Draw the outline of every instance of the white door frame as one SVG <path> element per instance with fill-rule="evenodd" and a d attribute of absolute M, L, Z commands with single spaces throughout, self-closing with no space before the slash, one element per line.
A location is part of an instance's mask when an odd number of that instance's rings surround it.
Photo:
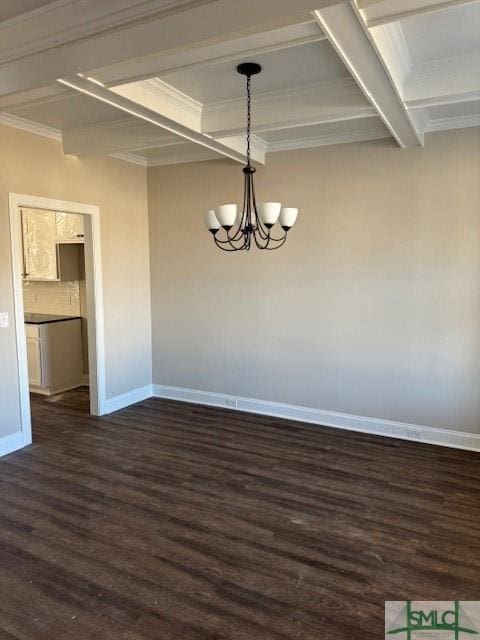
<path fill-rule="evenodd" d="M 88 343 L 90 392 L 90 410 L 93 415 L 102 415 L 105 411 L 105 353 L 104 330 L 103 288 L 101 254 L 100 211 L 99 206 L 15 193 L 9 193 L 10 230 L 11 240 L 11 260 L 12 264 L 16 345 L 19 381 L 22 434 L 24 446 L 32 442 L 27 354 L 24 315 L 22 273 L 23 255 L 20 218 L 20 208 L 37 208 L 84 215 L 85 227 L 85 266 L 87 301 Z"/>

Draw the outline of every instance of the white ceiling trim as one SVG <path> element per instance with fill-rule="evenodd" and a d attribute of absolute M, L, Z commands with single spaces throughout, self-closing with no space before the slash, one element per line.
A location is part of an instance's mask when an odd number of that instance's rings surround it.
<path fill-rule="evenodd" d="M 127 151 L 131 152 L 155 147 L 185 144 L 185 140 L 158 127 L 154 127 L 151 123 L 133 117 L 105 122 L 96 123 L 75 127 L 67 128 L 62 131 L 62 137 L 64 153 L 74 155 L 114 153 Z"/>
<path fill-rule="evenodd" d="M 283 90 L 260 93 L 253 96 L 252 105 L 254 115 L 252 129 L 258 133 L 266 131 L 361 118 L 376 117 L 378 112 L 365 99 L 352 78 L 348 77 L 335 80 L 317 83 Z M 203 105 L 202 131 L 214 135 L 239 135 L 245 130 L 245 98 L 238 98 Z"/>
<path fill-rule="evenodd" d="M 62 132 L 57 129 L 6 113 L 0 113 L 0 124 L 1 124 L 30 133 L 54 140 L 58 142 L 62 142 Z M 147 166 L 146 159 L 141 156 L 127 152 L 119 152 L 117 153 L 107 154 L 111 157 L 142 166 Z"/>
<path fill-rule="evenodd" d="M 452 94 L 423 98 L 419 98 L 415 100 L 410 100 L 406 101 L 406 105 L 409 110 L 413 110 L 444 105 L 464 103 L 480 101 L 480 88 L 478 90 L 466 93 Z"/>
<path fill-rule="evenodd" d="M 202 105 L 180 91 L 160 80 L 154 79 L 146 81 L 122 85 L 108 89 L 101 85 L 105 95 L 109 94 L 114 102 L 117 96 L 121 99 L 126 99 L 137 105 L 144 107 L 197 133 L 201 133 L 202 113 Z"/>
<path fill-rule="evenodd" d="M 11 127 L 58 141 L 61 141 L 62 137 L 60 130 L 13 115 L 6 113 L 0 113 L 0 123 Z"/>
<path fill-rule="evenodd" d="M 404 32 L 400 23 L 391 23 L 370 29 L 370 33 L 373 39 L 384 65 L 392 80 L 401 98 L 403 98 L 404 90 L 405 85 L 412 72 L 413 64 L 408 46 L 405 37 Z"/>
<path fill-rule="evenodd" d="M 299 138 L 283 141 L 266 143 L 262 140 L 256 137 L 256 142 L 263 145 L 266 153 L 356 142 L 387 138 L 388 136 L 382 128 L 370 128 L 363 130 Z M 173 154 L 149 158 L 127 151 L 120 151 L 106 154 L 110 157 L 141 166 L 146 167 L 192 162 L 205 161 L 218 158 L 218 154 L 212 151 L 211 154 L 206 155 L 205 150 L 201 148 L 202 158 L 199 153 L 184 154 L 177 157 Z M 60 130 L 42 125 L 32 121 L 5 113 L 0 113 L 0 124 L 52 139 L 58 142 L 62 141 L 62 134 Z M 446 130 L 476 127 L 480 126 L 480 114 L 469 116 L 463 116 L 450 118 L 430 119 L 426 125 L 426 131 L 430 133 Z M 183 143 L 179 139 L 176 145 L 173 140 L 164 146 L 179 146 Z M 120 120 L 116 126 L 120 126 Z"/>
<path fill-rule="evenodd" d="M 472 115 L 457 116 L 453 117 L 437 118 L 429 120 L 426 131 L 429 132 L 434 132 L 455 129 L 461 129 L 473 127 L 480 127 L 480 114 L 474 114 Z"/>
<path fill-rule="evenodd" d="M 175 108 L 184 111 L 200 121 L 202 113 L 203 104 L 177 89 L 159 78 L 154 78 L 147 80 L 141 81 L 135 84 L 142 87 L 166 101 L 170 102 Z"/>
<path fill-rule="evenodd" d="M 73 94 L 67 88 L 55 83 L 55 84 L 40 88 L 1 97 L 0 98 L 0 111 L 45 104 Z"/>
<path fill-rule="evenodd" d="M 185 139 L 210 149 L 221 155 L 244 164 L 246 159 L 244 154 L 223 144 L 218 142 L 211 137 L 193 130 L 153 109 L 145 106 L 138 101 L 138 91 L 134 89 L 133 93 L 137 101 L 127 98 L 126 95 L 132 95 L 126 86 L 121 88 L 123 96 L 118 89 L 111 90 L 92 80 L 78 76 L 59 80 L 63 84 L 112 106 L 122 111 L 177 135 Z M 255 158 L 259 163 L 263 160 Z"/>
<path fill-rule="evenodd" d="M 313 12 L 323 30 L 327 35 L 331 43 L 347 67 L 360 88 L 375 108 L 385 124 L 401 147 L 420 146 L 423 142 L 422 135 L 418 134 L 406 111 L 405 107 L 396 90 L 392 85 L 390 78 L 385 69 L 384 64 L 370 39 L 370 35 L 361 17 L 354 10 L 352 6 L 344 4 Z"/>
<path fill-rule="evenodd" d="M 356 5 L 364 17 L 369 28 L 401 20 L 413 16 L 451 8 L 477 1 L 475 0 L 355 0 Z"/>
<path fill-rule="evenodd" d="M 90 36 L 80 37 L 62 45 L 55 44 L 56 23 L 52 21 L 52 43 L 49 49 L 33 52 L 16 60 L 0 64 L 0 96 L 48 85 L 60 78 L 68 77 L 79 72 L 89 76 L 92 69 L 127 63 L 135 59 L 178 53 L 182 51 L 198 49 L 204 46 L 244 35 L 263 32 L 275 21 L 277 25 L 285 21 L 298 22 L 305 13 L 340 0 L 294 0 L 275 0 L 273 16 L 271 0 L 243 0 L 241 11 L 237 0 L 192 0 L 194 6 L 185 12 L 186 4 L 182 4 L 140 21 L 133 14 L 129 21 Z M 81 0 L 74 5 L 93 7 L 117 7 L 117 0 Z M 22 40 L 27 42 L 32 37 L 32 33 L 25 33 Z M 84 23 L 84 17 L 77 20 L 72 20 L 70 24 Z"/>
<path fill-rule="evenodd" d="M 133 153 L 127 152 L 117 152 L 115 153 L 108 154 L 109 157 L 127 162 L 144 167 L 147 167 L 148 165 L 147 159 L 142 156 Z"/>
<path fill-rule="evenodd" d="M 199 154 L 198 151 L 193 151 L 188 154 L 179 154 L 171 153 L 168 155 L 148 158 L 146 167 L 166 166 L 176 164 L 210 161 L 213 160 L 217 160 L 221 158 L 217 153 L 213 152 Z"/>
<path fill-rule="evenodd" d="M 372 128 L 363 130 L 323 134 L 320 135 L 275 142 L 269 142 L 267 146 L 267 154 L 272 152 L 301 149 L 316 147 L 358 142 L 380 139 L 391 138 L 390 134 L 382 127 Z"/>
<path fill-rule="evenodd" d="M 413 66 L 412 72 L 405 85 L 404 92 L 404 98 L 409 108 L 415 106 L 432 106 L 433 103 L 440 104 L 439 99 L 443 105 L 452 102 L 466 101 L 461 96 L 478 93 L 480 89 L 480 52 L 476 52 L 469 55 L 435 60 Z"/>
<path fill-rule="evenodd" d="M 238 61 L 255 56 L 322 41 L 327 38 L 313 19 L 268 30 L 262 33 L 256 33 L 224 42 L 219 42 L 193 50 L 178 51 L 157 56 L 151 56 L 105 69 L 93 70 L 91 74 L 109 86 L 123 84 L 148 78 L 161 76 L 191 69 L 198 69 L 228 62 Z"/>
<path fill-rule="evenodd" d="M 117 0 L 113 3 L 88 0 L 58 0 L 34 11 L 21 14 L 12 19 L 0 23 L 0 60 L 1 64 L 85 38 L 116 28 L 133 21 L 139 21 L 153 16 L 157 17 L 168 11 L 198 6 L 212 0 Z"/>

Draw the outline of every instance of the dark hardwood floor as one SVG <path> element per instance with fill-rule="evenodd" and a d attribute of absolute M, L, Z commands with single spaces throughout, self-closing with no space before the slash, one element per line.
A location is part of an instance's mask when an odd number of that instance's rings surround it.
<path fill-rule="evenodd" d="M 0 640 L 278 640 L 351 640 L 384 637 L 384 600 L 480 600 L 480 454 L 453 450 L 223 410 L 153 399 L 102 418 L 89 417 L 87 393 L 78 389 L 53 402 L 33 397 L 34 445 L 0 460 Z"/>

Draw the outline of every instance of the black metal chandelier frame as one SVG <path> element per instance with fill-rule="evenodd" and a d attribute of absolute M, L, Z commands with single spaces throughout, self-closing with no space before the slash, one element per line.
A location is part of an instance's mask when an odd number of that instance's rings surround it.
<path fill-rule="evenodd" d="M 277 249 L 285 244 L 290 226 L 282 225 L 283 233 L 279 238 L 272 235 L 273 224 L 262 222 L 258 214 L 255 194 L 254 177 L 256 170 L 251 163 L 251 80 L 252 76 L 260 73 L 261 67 L 258 63 L 246 62 L 237 66 L 237 73 L 246 76 L 247 107 L 246 148 L 247 164 L 243 167 L 244 179 L 244 192 L 242 210 L 241 214 L 234 225 L 223 225 L 226 236 L 223 240 L 218 237 L 218 229 L 210 229 L 217 247 L 225 251 L 232 251 L 249 250 L 254 243 L 258 249 L 272 250 Z"/>

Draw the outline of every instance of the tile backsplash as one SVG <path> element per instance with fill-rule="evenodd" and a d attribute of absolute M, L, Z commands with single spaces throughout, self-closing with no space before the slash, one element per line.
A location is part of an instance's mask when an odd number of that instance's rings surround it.
<path fill-rule="evenodd" d="M 74 316 L 81 315 L 80 310 L 80 287 L 78 281 L 43 282 L 31 281 L 23 281 L 24 311 L 30 313 L 44 313 Z"/>

